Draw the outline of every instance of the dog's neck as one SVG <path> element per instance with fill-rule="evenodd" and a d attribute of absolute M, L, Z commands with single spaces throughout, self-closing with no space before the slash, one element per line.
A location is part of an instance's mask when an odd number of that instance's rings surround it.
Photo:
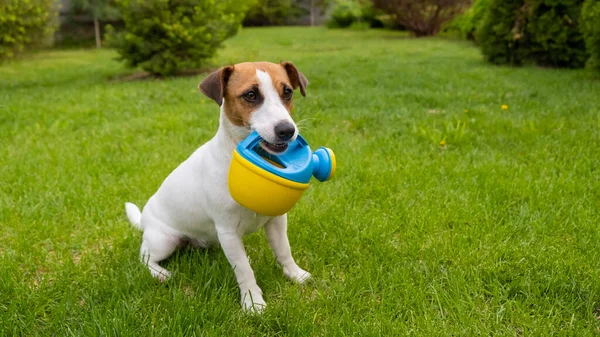
<path fill-rule="evenodd" d="M 232 152 L 239 142 L 241 141 L 249 135 L 251 131 L 248 128 L 234 125 L 226 116 L 224 112 L 223 105 L 221 105 L 220 112 L 219 128 L 218 129 L 215 138 L 218 147 L 223 150 L 227 152 L 227 155 L 231 155 Z"/>

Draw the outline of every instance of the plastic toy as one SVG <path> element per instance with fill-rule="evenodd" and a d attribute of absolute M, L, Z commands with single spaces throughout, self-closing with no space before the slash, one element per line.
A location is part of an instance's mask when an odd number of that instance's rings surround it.
<path fill-rule="evenodd" d="M 263 149 L 260 145 L 262 138 L 254 131 L 235 148 L 230 166 L 228 178 L 228 185 L 231 196 L 240 204 L 259 214 L 271 216 L 278 216 L 286 213 L 295 205 L 305 190 L 309 187 L 311 176 L 322 182 L 331 179 L 336 169 L 336 161 L 334 153 L 329 148 L 321 147 L 313 152 L 302 136 L 298 135 L 296 139 L 288 144 L 288 149 L 280 155 L 274 155 Z"/>

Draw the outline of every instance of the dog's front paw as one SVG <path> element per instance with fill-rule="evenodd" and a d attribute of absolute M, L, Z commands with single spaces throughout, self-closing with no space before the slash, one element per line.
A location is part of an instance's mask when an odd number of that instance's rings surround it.
<path fill-rule="evenodd" d="M 284 268 L 284 275 L 291 280 L 296 283 L 301 284 L 305 282 L 311 278 L 311 274 L 308 272 L 297 266 L 296 266 L 292 268 Z"/>
<path fill-rule="evenodd" d="M 266 307 L 266 303 L 263 298 L 261 288 L 256 287 L 252 289 L 241 290 L 241 302 L 242 308 L 245 312 L 250 313 L 261 313 Z"/>
<path fill-rule="evenodd" d="M 165 269 L 161 267 L 157 266 L 152 267 L 151 265 L 149 268 L 151 273 L 153 277 L 160 281 L 161 283 L 166 281 L 171 277 L 171 273 Z"/>

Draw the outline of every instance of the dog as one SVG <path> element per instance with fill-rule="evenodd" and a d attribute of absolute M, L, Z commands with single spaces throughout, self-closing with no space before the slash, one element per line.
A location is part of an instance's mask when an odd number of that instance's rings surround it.
<path fill-rule="evenodd" d="M 288 143 L 296 139 L 299 131 L 290 114 L 293 106 L 293 93 L 298 88 L 303 97 L 309 81 L 291 62 L 272 63 L 264 62 L 247 62 L 222 67 L 206 77 L 198 86 L 201 92 L 220 106 L 220 119 L 218 129 L 214 137 L 199 148 L 167 177 L 154 195 L 150 198 L 141 212 L 137 206 L 129 202 L 125 203 L 127 217 L 133 226 L 143 231 L 143 240 L 140 251 L 140 259 L 149 269 L 152 275 L 162 281 L 170 277 L 170 272 L 160 266 L 159 262 L 167 258 L 184 243 L 199 247 L 221 246 L 234 271 L 240 291 L 242 309 L 251 312 L 261 312 L 266 305 L 250 264 L 241 238 L 264 227 L 271 248 L 286 277 L 297 283 L 303 283 L 311 277 L 310 273 L 299 267 L 292 256 L 287 234 L 287 215 L 272 217 L 257 214 L 234 201 L 229 193 L 227 179 L 233 151 L 237 144 L 253 131 L 257 132 L 263 140 L 260 144 L 265 150 L 273 154 L 280 154 L 287 150 Z"/>

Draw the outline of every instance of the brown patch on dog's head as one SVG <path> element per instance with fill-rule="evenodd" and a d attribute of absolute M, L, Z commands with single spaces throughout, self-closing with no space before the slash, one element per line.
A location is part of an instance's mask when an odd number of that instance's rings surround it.
<path fill-rule="evenodd" d="M 198 85 L 198 88 L 203 94 L 212 99 L 220 106 L 223 102 L 224 91 L 226 87 L 229 78 L 234 69 L 234 66 L 225 66 L 210 74 Z"/>
<path fill-rule="evenodd" d="M 226 116 L 233 125 L 249 127 L 250 116 L 262 105 L 264 99 L 263 88 L 260 88 L 260 82 L 257 76 L 257 70 L 263 71 L 270 75 L 273 87 L 286 109 L 290 112 L 293 106 L 292 91 L 300 87 L 301 94 L 305 97 L 305 89 L 308 84 L 305 76 L 290 62 L 284 62 L 277 64 L 266 62 L 247 62 L 223 67 L 207 76 L 198 86 L 200 91 L 220 105 L 224 104 L 223 108 Z"/>
<path fill-rule="evenodd" d="M 292 84 L 294 90 L 299 87 L 302 95 L 304 96 L 306 95 L 305 90 L 308 85 L 308 81 L 306 77 L 290 62 L 281 62 L 280 65 L 285 69 L 288 76 Z"/>

